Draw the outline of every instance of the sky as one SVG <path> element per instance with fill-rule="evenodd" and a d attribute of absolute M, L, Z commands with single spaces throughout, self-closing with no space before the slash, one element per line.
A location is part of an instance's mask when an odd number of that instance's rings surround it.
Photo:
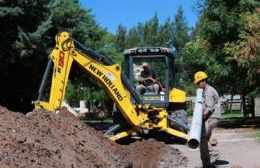
<path fill-rule="evenodd" d="M 184 17 L 185 17 L 189 27 L 194 27 L 198 19 L 198 13 L 194 11 L 194 7 L 196 3 L 196 0 L 78 0 L 82 6 L 92 10 L 92 14 L 94 15 L 96 20 L 100 26 L 105 27 L 112 33 L 116 33 L 119 23 L 123 24 L 127 29 L 129 29 L 137 25 L 138 21 L 143 23 L 153 17 L 156 12 L 158 17 L 160 24 L 164 22 L 168 17 L 174 18 L 177 13 L 179 6 L 182 6 L 184 13 Z"/>

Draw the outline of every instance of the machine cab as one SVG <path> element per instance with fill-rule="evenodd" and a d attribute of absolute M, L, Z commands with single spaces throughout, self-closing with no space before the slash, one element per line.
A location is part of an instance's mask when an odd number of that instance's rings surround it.
<path fill-rule="evenodd" d="M 141 97 L 144 104 L 150 104 L 159 107 L 168 107 L 169 103 L 169 98 L 170 80 L 175 80 L 171 76 L 175 73 L 170 71 L 174 69 L 173 64 L 175 50 L 174 49 L 159 47 L 154 48 L 134 48 L 128 49 L 124 51 L 125 61 L 124 68 L 124 72 L 129 80 L 133 85 Z"/>

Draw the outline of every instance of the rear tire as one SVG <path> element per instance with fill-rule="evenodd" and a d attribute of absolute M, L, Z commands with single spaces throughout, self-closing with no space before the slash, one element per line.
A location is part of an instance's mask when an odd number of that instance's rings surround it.
<path fill-rule="evenodd" d="M 169 114 L 170 115 L 179 122 L 187 126 L 188 126 L 188 121 L 187 112 L 183 109 L 180 110 L 170 111 Z M 187 133 L 187 130 L 186 130 L 182 127 L 173 123 L 169 123 L 172 125 L 170 126 L 182 132 Z"/>
<path fill-rule="evenodd" d="M 120 125 L 120 129 L 116 131 L 115 130 L 115 134 L 124 130 L 131 128 L 129 124 L 128 123 L 128 122 L 124 117 L 120 111 L 116 106 L 114 103 L 113 108 L 112 115 L 113 125 L 118 124 Z"/>

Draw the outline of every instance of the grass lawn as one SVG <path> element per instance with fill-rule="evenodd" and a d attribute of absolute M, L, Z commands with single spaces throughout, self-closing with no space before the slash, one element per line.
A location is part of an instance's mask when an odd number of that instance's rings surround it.
<path fill-rule="evenodd" d="M 221 117 L 221 121 L 226 121 L 236 119 L 240 119 L 241 118 L 242 120 L 243 116 L 243 113 L 241 111 L 237 110 L 233 111 L 229 112 L 229 111 L 222 114 Z"/>
<path fill-rule="evenodd" d="M 257 142 L 260 142 L 260 129 L 257 129 L 254 136 Z"/>

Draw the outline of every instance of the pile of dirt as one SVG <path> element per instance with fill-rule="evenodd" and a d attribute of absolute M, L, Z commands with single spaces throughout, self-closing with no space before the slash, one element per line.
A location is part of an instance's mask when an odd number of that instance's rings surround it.
<path fill-rule="evenodd" d="M 162 143 L 155 141 L 138 141 L 131 144 L 127 147 L 128 149 L 128 155 L 130 156 L 130 160 L 134 168 L 155 168 L 159 167 L 164 168 L 182 168 L 187 167 L 187 161 L 188 161 L 187 157 L 184 157 L 181 152 L 177 149 L 167 146 L 163 143 Z"/>
<path fill-rule="evenodd" d="M 59 168 L 70 167 L 74 168 L 79 167 L 93 167 L 97 168 L 114 167 L 141 167 L 145 168 L 168 167 L 187 167 L 187 158 L 183 156 L 180 152 L 159 142 L 136 142 L 126 146 L 119 145 L 107 139 L 102 133 L 97 131 L 83 123 L 65 109 L 62 109 L 58 114 L 47 112 L 42 110 L 38 110 L 31 112 L 26 115 L 16 112 L 12 112 L 0 106 L 0 167 L 55 167 Z"/>

